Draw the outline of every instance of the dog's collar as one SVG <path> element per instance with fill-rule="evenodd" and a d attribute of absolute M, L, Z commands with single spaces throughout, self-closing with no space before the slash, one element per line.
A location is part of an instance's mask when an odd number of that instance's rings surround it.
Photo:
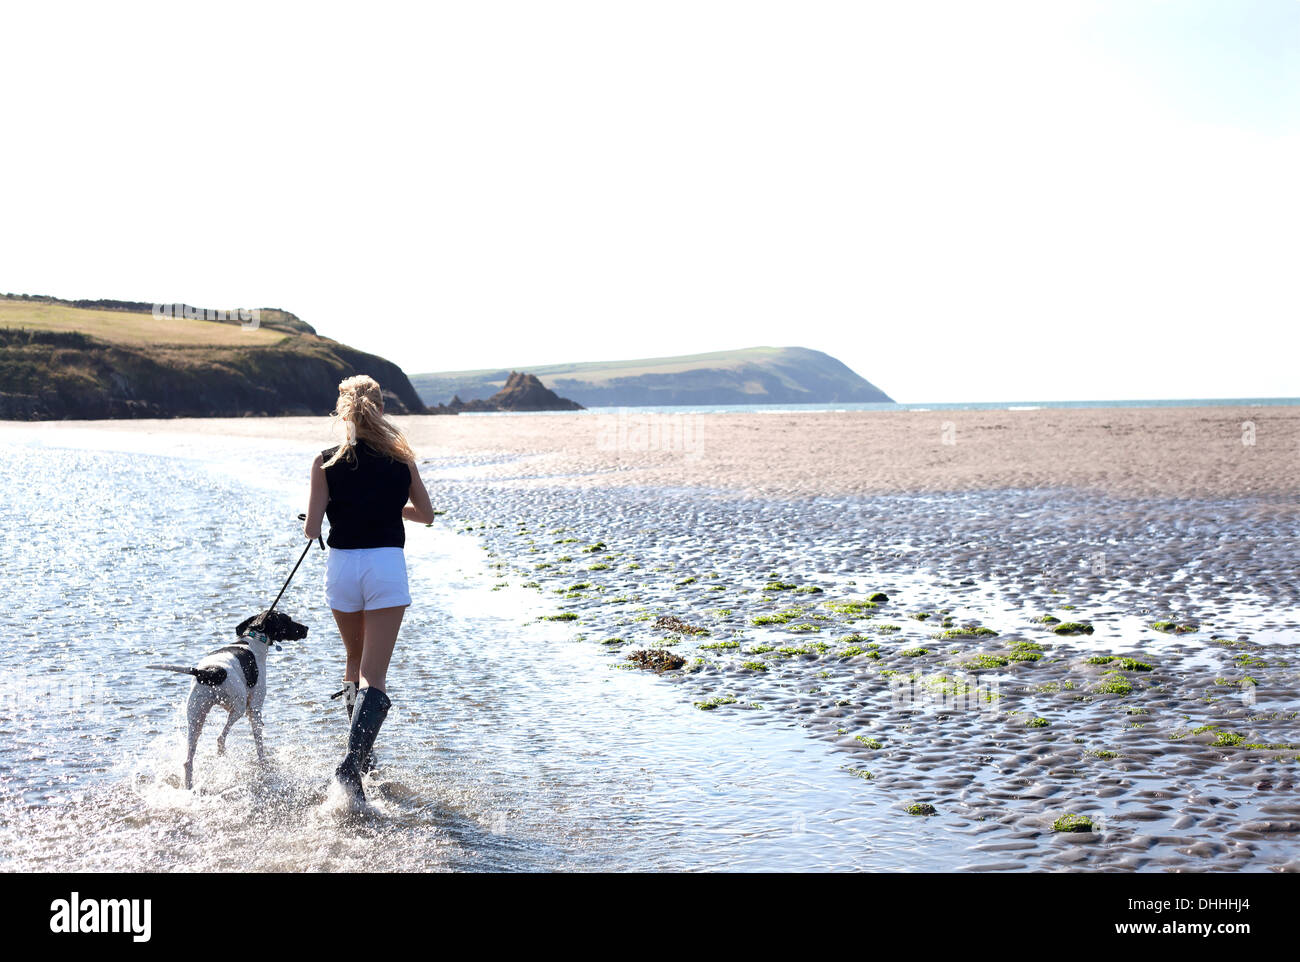
<path fill-rule="evenodd" d="M 269 647 L 271 642 L 267 635 L 254 629 L 247 629 L 239 638 L 236 643 L 247 644 L 249 640 L 256 640 Z"/>

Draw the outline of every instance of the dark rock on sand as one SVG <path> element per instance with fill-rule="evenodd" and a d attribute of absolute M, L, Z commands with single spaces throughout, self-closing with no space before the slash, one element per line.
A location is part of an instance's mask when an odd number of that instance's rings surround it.
<path fill-rule="evenodd" d="M 465 402 L 455 395 L 447 406 L 453 413 L 512 411 L 516 412 L 567 411 L 583 410 L 583 406 L 568 399 L 559 397 L 555 392 L 545 387 L 535 375 L 512 370 L 504 387 L 488 399 Z"/>

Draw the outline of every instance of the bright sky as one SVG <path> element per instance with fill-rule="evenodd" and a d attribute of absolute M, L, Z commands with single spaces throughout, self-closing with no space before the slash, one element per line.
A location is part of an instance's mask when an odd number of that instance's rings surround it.
<path fill-rule="evenodd" d="M 835 355 L 901 402 L 1299 395 L 1300 297 L 1300 0 L 761 2 L 589 2 L 261 3 L 7 4 L 3 12 L 0 291 L 291 309 L 324 334 L 395 360 L 410 372 L 670 355 L 769 344 L 806 345 Z"/>

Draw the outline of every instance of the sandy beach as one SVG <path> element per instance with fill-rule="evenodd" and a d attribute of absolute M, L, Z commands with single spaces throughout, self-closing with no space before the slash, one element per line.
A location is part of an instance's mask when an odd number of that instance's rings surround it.
<path fill-rule="evenodd" d="M 1207 407 L 1187 408 L 1044 409 L 1015 411 L 835 412 L 736 414 L 571 414 L 397 418 L 422 458 L 511 455 L 509 466 L 483 467 L 483 477 L 518 477 L 523 472 L 563 484 L 702 486 L 777 497 L 1073 487 L 1123 496 L 1228 497 L 1300 494 L 1300 407 Z M 49 432 L 87 429 L 128 432 L 201 434 L 330 443 L 325 418 L 249 418 L 117 421 L 5 422 L 9 429 Z"/>
<path fill-rule="evenodd" d="M 956 412 L 555 415 L 401 419 L 415 446 L 444 530 L 480 546 L 482 591 L 528 592 L 539 609 L 533 619 L 616 673 L 667 689 L 733 734 L 751 726 L 796 731 L 827 746 L 878 818 L 943 853 L 941 866 L 952 869 L 1297 870 L 1300 709 L 1295 683 L 1300 597 L 1293 570 L 1300 531 L 1300 409 L 1210 407 Z M 6 440 L 112 437 L 181 452 L 235 438 L 301 452 L 305 498 L 307 456 L 330 442 L 324 418 L 5 424 Z M 659 675 L 638 671 L 633 653 L 658 650 L 677 666 Z M 508 654 L 529 629 L 511 629 L 480 642 Z M 637 750 L 672 753 L 670 728 Z M 1066 831 L 1082 817 L 1090 831 Z"/>

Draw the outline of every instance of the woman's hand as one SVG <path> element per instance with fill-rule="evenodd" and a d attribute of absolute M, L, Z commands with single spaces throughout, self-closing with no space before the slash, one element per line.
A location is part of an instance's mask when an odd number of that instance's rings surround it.
<path fill-rule="evenodd" d="M 303 529 L 304 537 L 315 540 L 320 537 L 322 522 L 329 497 L 327 480 L 322 464 L 322 457 L 318 454 L 312 463 L 309 504 Z"/>
<path fill-rule="evenodd" d="M 411 474 L 411 482 L 409 492 L 409 504 L 402 508 L 402 515 L 404 519 L 425 524 L 431 524 L 435 516 L 427 491 L 421 479 L 416 465 L 413 461 L 408 463 Z"/>

